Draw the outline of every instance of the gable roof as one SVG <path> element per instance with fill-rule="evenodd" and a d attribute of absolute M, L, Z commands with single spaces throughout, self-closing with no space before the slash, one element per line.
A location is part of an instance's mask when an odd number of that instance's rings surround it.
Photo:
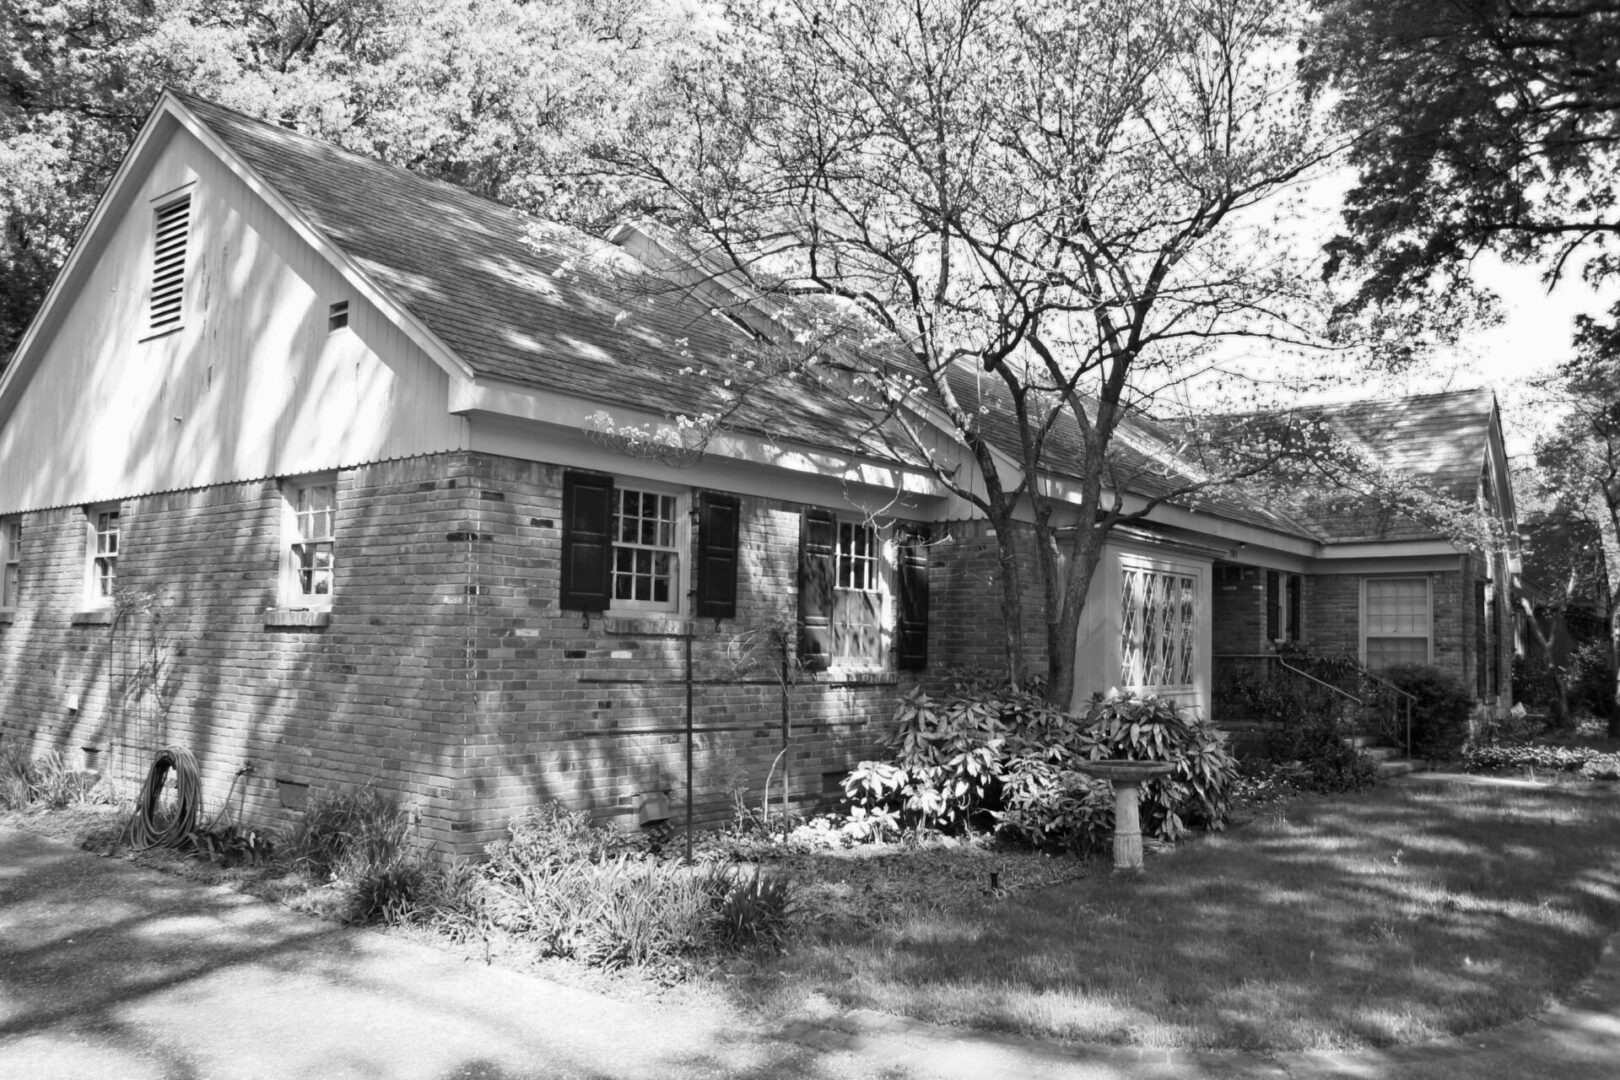
<path fill-rule="evenodd" d="M 1416 479 L 1433 492 L 1465 506 L 1473 506 L 1499 434 L 1496 430 L 1496 401 L 1489 389 L 1467 389 L 1406 397 L 1313 406 L 1299 410 L 1305 417 L 1318 418 L 1345 447 L 1390 473 Z M 1357 542 L 1430 538 L 1436 530 L 1372 497 L 1314 498 L 1291 510 L 1329 542 Z M 1502 508 L 1511 517 L 1511 507 Z"/>
<path fill-rule="evenodd" d="M 381 298 L 431 355 L 464 380 L 491 380 L 662 416 L 726 411 L 736 397 L 693 368 L 718 367 L 755 344 L 754 336 L 688 288 L 616 245 L 537 218 L 446 184 L 186 94 L 166 91 L 30 332 L 38 331 L 79 258 L 100 217 L 115 208 L 114 194 L 160 119 L 182 123 L 203 138 L 371 296 Z M 1485 420 L 1481 410 L 1456 403 L 1428 408 L 1411 399 L 1330 407 L 1335 422 L 1381 457 L 1436 474 L 1450 487 L 1478 475 L 1477 439 L 1455 437 Z M 835 451 L 890 458 L 864 410 L 814 376 L 760 384 L 724 422 L 728 429 Z M 1198 469 L 1179 452 L 1175 437 L 1137 413 L 1123 420 L 1113 446 L 1110 485 L 1145 498 L 1161 497 L 1196 477 Z M 1332 522 L 1301 522 L 1236 490 L 1218 489 L 1175 500 L 1177 505 L 1300 540 L 1345 539 Z M 960 366 L 950 376 L 964 402 L 983 403 L 986 439 L 1016 463 L 1019 437 L 1006 387 Z M 1073 416 L 1062 415 L 1052 429 L 1053 478 L 1076 479 L 1084 444 Z M 0 416 L 17 397 L 11 376 L 27 377 L 18 363 L 0 384 Z"/>
<path fill-rule="evenodd" d="M 537 219 L 444 182 L 375 160 L 186 94 L 171 91 L 166 95 L 200 122 L 234 155 L 466 364 L 473 376 L 496 379 L 664 415 L 696 415 L 724 410 L 732 399 L 715 380 L 692 371 L 750 344 L 751 338 L 614 246 L 569 227 Z M 837 397 L 803 392 L 792 384 L 762 386 L 727 421 L 728 428 L 844 451 L 871 452 L 865 415 Z"/>

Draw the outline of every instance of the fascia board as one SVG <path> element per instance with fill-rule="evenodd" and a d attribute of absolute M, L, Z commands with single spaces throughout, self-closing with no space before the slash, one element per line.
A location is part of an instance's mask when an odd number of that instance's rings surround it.
<path fill-rule="evenodd" d="M 1455 559 L 1460 553 L 1456 546 L 1446 540 L 1412 540 L 1414 541 L 1362 542 L 1326 545 L 1318 558 L 1327 563 L 1372 558 L 1447 556 Z"/>
<path fill-rule="evenodd" d="M 941 482 L 926 471 L 848 454 L 741 433 L 721 431 L 705 448 L 706 456 L 814 475 L 912 495 L 941 499 L 949 493 Z M 589 418 L 611 407 L 605 403 L 508 382 L 484 378 L 450 383 L 448 410 L 471 419 L 490 417 L 527 421 L 566 432 L 590 432 Z M 666 416 L 611 405 L 614 424 L 623 427 L 658 426 L 670 423 Z"/>
<path fill-rule="evenodd" d="M 451 377 L 452 382 L 472 379 L 475 373 L 469 365 L 388 291 L 377 283 L 343 250 L 335 244 L 226 144 L 166 90 L 157 107 L 170 113 L 196 138 L 230 168 L 247 187 L 267 203 L 307 243 L 333 264 L 357 291 L 390 319 Z"/>

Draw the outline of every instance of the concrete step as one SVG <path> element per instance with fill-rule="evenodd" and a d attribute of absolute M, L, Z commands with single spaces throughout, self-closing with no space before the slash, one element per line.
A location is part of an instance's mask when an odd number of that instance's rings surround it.
<path fill-rule="evenodd" d="M 1377 768 L 1380 778 L 1387 778 L 1422 771 L 1427 767 L 1423 763 L 1406 758 L 1380 760 L 1377 764 Z"/>

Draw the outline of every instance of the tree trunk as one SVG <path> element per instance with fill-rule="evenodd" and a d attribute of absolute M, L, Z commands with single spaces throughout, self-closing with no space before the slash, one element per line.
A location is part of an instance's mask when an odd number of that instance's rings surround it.
<path fill-rule="evenodd" d="M 1564 729 L 1572 726 L 1565 679 L 1563 672 L 1555 663 L 1551 631 L 1542 627 L 1535 614 L 1534 606 L 1528 597 L 1520 596 L 1519 600 L 1536 645 L 1543 659 L 1554 688 L 1553 713 L 1554 727 Z"/>
<path fill-rule="evenodd" d="M 1106 531 L 1096 526 L 1078 528 L 1058 605 L 1048 605 L 1048 655 L 1051 675 L 1047 700 L 1065 711 L 1071 708 L 1075 685 L 1075 661 L 1080 623 L 1089 589 L 1101 557 Z"/>
<path fill-rule="evenodd" d="M 1027 679 L 1023 649 L 1022 606 L 1022 591 L 1023 587 L 1012 515 L 1006 512 L 992 516 L 992 525 L 996 533 L 998 562 L 1002 585 L 1000 601 L 1008 682 L 1013 690 L 1022 689 Z"/>

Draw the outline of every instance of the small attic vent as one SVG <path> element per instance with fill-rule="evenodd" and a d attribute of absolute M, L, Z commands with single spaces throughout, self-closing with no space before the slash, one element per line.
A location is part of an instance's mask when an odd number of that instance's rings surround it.
<path fill-rule="evenodd" d="M 156 213 L 156 237 L 150 305 L 150 331 L 157 332 L 175 328 L 180 324 L 189 223 L 190 194 L 159 209 Z"/>
<path fill-rule="evenodd" d="M 349 326 L 349 300 L 333 302 L 329 307 L 328 328 L 331 333 Z"/>

